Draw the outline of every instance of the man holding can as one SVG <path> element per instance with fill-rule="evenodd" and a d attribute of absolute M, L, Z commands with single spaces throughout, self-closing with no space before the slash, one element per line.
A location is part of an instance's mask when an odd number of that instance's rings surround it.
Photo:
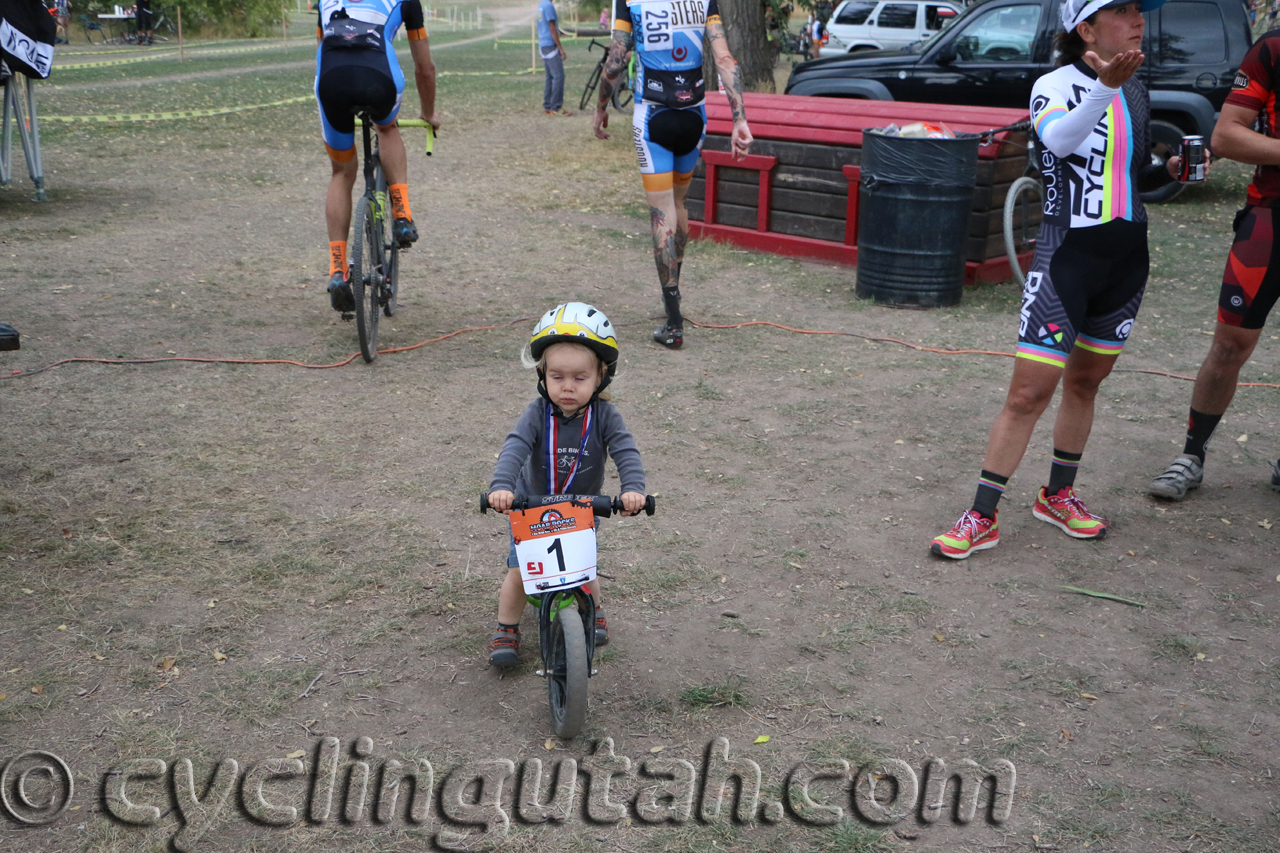
<path fill-rule="evenodd" d="M 1257 166 L 1247 193 L 1246 206 L 1236 215 L 1234 240 L 1226 265 L 1219 300 L 1218 320 L 1211 348 L 1199 370 L 1192 396 L 1184 451 L 1149 485 L 1151 495 L 1177 501 L 1202 484 L 1206 445 L 1233 398 L 1240 369 L 1254 352 L 1268 314 L 1280 295 L 1280 265 L 1273 213 L 1280 195 L 1280 132 L 1276 125 L 1276 92 L 1280 87 L 1280 30 L 1271 31 L 1255 42 L 1240 66 L 1211 138 L 1211 148 L 1216 155 Z M 1271 470 L 1270 487 L 1280 492 L 1280 462 Z"/>

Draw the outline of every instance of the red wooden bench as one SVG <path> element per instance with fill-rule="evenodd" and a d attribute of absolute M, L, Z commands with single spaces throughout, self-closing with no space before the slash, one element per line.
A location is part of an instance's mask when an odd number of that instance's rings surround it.
<path fill-rule="evenodd" d="M 945 122 L 953 131 L 984 132 L 1027 119 L 1025 110 L 747 93 L 747 115 L 755 141 L 747 160 L 735 161 L 729 151 L 732 117 L 726 96 L 718 93 L 707 94 L 708 135 L 687 203 L 692 236 L 725 240 L 747 248 L 856 265 L 857 220 L 862 130 L 897 123 L 900 127 L 916 121 Z M 1002 232 L 1002 210 L 1009 185 L 1027 171 L 1027 133 L 1003 131 L 980 149 L 974 203 L 965 249 L 966 283 L 1011 279 Z M 1019 257 L 1024 271 L 1030 264 L 1030 253 Z"/>

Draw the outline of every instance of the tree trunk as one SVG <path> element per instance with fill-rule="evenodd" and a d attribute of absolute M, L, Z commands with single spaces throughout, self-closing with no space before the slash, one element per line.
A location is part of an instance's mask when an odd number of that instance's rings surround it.
<path fill-rule="evenodd" d="M 761 0 L 717 0 L 726 33 L 729 48 L 738 65 L 744 91 L 776 93 L 773 69 L 766 36 L 764 4 Z M 708 92 L 718 87 L 718 76 L 708 43 L 704 53 L 704 76 Z"/>

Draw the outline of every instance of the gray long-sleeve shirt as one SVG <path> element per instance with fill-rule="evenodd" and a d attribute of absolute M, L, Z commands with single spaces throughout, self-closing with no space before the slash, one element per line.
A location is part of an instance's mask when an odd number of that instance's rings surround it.
<path fill-rule="evenodd" d="M 622 492 L 645 493 L 645 479 L 638 448 L 613 404 L 597 399 L 592 405 L 592 422 L 584 447 L 581 442 L 586 406 L 570 419 L 555 416 L 557 438 L 555 450 L 557 485 L 561 486 L 582 449 L 578 470 L 568 492 L 574 494 L 600 494 L 604 482 L 606 455 L 612 457 L 618 469 Z M 508 490 L 518 495 L 539 495 L 551 493 L 547 475 L 548 403 L 539 397 L 529 405 L 504 443 L 489 490 Z"/>

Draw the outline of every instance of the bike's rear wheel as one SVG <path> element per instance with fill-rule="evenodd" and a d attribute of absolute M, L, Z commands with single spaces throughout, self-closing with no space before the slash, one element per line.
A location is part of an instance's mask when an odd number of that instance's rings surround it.
<path fill-rule="evenodd" d="M 586 84 L 579 105 L 580 110 L 585 110 L 598 85 L 603 66 L 602 64 L 597 64 L 592 71 Z"/>
<path fill-rule="evenodd" d="M 633 99 L 633 91 L 629 84 L 630 81 L 623 80 L 618 88 L 614 92 L 612 96 L 612 104 L 617 111 L 624 112 L 631 103 Z"/>
<path fill-rule="evenodd" d="M 586 718 L 587 706 L 587 684 L 589 676 L 584 622 L 577 608 L 571 605 L 560 610 L 550 626 L 548 664 L 548 695 L 553 729 L 558 738 L 574 738 L 581 730 Z"/>
<path fill-rule="evenodd" d="M 370 364 L 377 358 L 378 317 L 381 312 L 379 293 L 383 286 L 385 274 L 385 228 L 374 199 L 367 194 L 360 201 L 356 210 L 353 239 L 351 285 L 355 304 L 357 325 L 362 357 Z"/>

